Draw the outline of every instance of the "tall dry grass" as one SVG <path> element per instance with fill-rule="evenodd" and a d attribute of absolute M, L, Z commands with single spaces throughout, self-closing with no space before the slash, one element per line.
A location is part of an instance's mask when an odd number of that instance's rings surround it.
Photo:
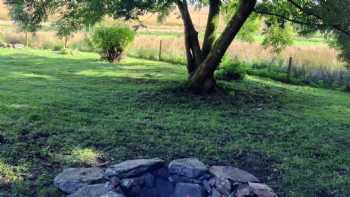
<path fill-rule="evenodd" d="M 55 32 L 40 31 L 33 34 L 31 33 L 28 34 L 29 42 L 29 46 L 33 48 L 50 49 L 59 48 L 63 47 L 64 43 L 63 39 L 58 38 Z M 8 43 L 16 44 L 17 43 L 22 44 L 26 44 L 26 36 L 24 32 L 15 31 L 11 31 L 7 30 L 8 31 L 0 31 L 0 37 L 2 38 L 3 42 Z M 79 32 L 70 37 L 67 44 L 72 45 L 77 43 L 81 43 L 84 38 L 86 38 L 86 33 L 80 32 Z"/>
<path fill-rule="evenodd" d="M 266 62 L 276 60 L 283 60 L 287 61 L 292 56 L 295 65 L 313 67 L 326 67 L 331 70 L 340 70 L 344 69 L 344 63 L 337 58 L 338 54 L 337 50 L 331 48 L 326 46 L 311 46 L 307 45 L 303 46 L 291 46 L 284 50 L 282 54 L 277 55 L 270 50 L 265 48 L 259 44 L 255 43 L 250 43 L 238 41 L 234 41 L 228 50 L 227 54 L 232 57 L 235 57 L 244 61 L 251 62 L 260 62 L 262 61 Z M 179 56 L 184 57 L 184 43 L 183 38 L 171 39 L 161 39 L 156 37 L 152 37 L 145 35 L 137 37 L 130 49 L 136 53 L 139 50 L 147 49 L 154 52 L 154 56 L 157 57 L 159 52 L 160 39 L 163 45 L 162 49 L 162 56 L 171 56 L 175 57 Z"/>
<path fill-rule="evenodd" d="M 0 0 L 0 20 L 9 20 L 9 12 L 7 6 L 5 5 L 3 0 Z"/>
<path fill-rule="evenodd" d="M 291 75 L 293 79 L 291 82 L 297 84 L 308 84 L 313 86 L 331 88 L 342 88 L 350 85 L 350 72 L 345 68 L 345 64 L 338 59 L 338 51 L 325 45 L 321 46 L 312 46 L 308 45 L 298 46 L 291 46 L 284 50 L 282 54 L 277 55 L 270 49 L 265 48 L 259 44 L 236 41 L 229 47 L 226 55 L 233 59 L 237 59 L 244 64 L 251 68 L 249 73 L 282 81 L 288 81 L 287 76 L 289 60 L 291 56 L 293 60 L 292 71 Z M 138 36 L 129 51 L 129 55 L 148 59 L 165 61 L 175 63 L 185 64 L 186 62 L 184 51 L 185 51 L 183 38 L 171 39 L 163 39 L 145 35 Z M 160 40 L 162 40 L 162 47 L 160 47 Z"/>

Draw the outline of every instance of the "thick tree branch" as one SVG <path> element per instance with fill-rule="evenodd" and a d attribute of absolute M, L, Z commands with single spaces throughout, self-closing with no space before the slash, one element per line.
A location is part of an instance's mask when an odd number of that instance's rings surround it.
<path fill-rule="evenodd" d="M 322 21 L 324 21 L 323 17 L 319 15 L 318 14 L 304 8 L 296 2 L 293 0 L 287 0 L 288 2 L 305 14 L 310 15 L 308 16 L 312 16 Z M 342 25 L 332 24 L 326 24 L 336 30 L 345 34 L 348 36 L 350 36 L 350 32 L 346 30 L 345 30 L 340 26 Z"/>
<path fill-rule="evenodd" d="M 309 26 L 317 26 L 319 27 L 324 25 L 321 24 L 315 24 L 309 23 L 302 21 L 290 18 L 286 16 L 280 14 L 269 12 L 264 11 L 256 9 L 253 11 L 257 14 L 262 15 L 272 16 L 277 17 L 290 22 L 297 24 Z"/>
<path fill-rule="evenodd" d="M 208 55 L 215 41 L 215 33 L 218 27 L 219 20 L 220 16 L 220 10 L 221 0 L 210 0 L 209 5 L 209 12 L 207 22 L 206 30 L 203 42 L 202 53 L 204 58 Z"/>
<path fill-rule="evenodd" d="M 185 0 L 179 0 L 176 2 L 182 18 L 184 24 L 185 38 L 186 51 L 188 59 L 188 70 L 190 74 L 194 72 L 196 68 L 196 65 L 199 65 L 202 61 L 202 53 L 199 42 L 198 37 L 198 32 L 196 31 L 191 18 L 188 8 L 187 1 Z"/>
<path fill-rule="evenodd" d="M 214 44 L 213 48 L 205 59 L 200 65 L 191 79 L 191 84 L 192 88 L 196 89 L 196 87 L 203 86 L 208 78 L 210 79 L 220 62 L 225 53 L 237 34 L 247 19 L 253 11 L 256 4 L 257 0 L 240 0 L 239 6 L 235 15 L 231 18 L 222 34 Z"/>

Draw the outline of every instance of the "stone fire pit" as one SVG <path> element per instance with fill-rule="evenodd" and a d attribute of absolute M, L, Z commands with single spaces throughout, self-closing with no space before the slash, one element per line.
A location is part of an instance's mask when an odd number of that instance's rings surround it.
<path fill-rule="evenodd" d="M 156 159 L 146 159 L 130 160 L 104 168 L 68 168 L 54 178 L 54 184 L 69 197 L 277 197 L 270 187 L 260 182 L 258 178 L 247 172 L 231 166 L 213 166 L 209 167 L 197 159 L 193 158 L 178 159 L 166 164 L 163 160 L 155 158 Z"/>

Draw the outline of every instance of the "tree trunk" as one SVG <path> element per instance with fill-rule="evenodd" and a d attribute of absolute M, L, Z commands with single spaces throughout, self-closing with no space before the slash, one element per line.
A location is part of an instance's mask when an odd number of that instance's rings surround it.
<path fill-rule="evenodd" d="M 184 24 L 185 42 L 186 53 L 187 61 L 187 69 L 190 77 L 192 75 L 197 68 L 197 67 L 202 61 L 202 53 L 199 42 L 198 37 L 198 32 L 196 31 L 191 18 L 188 8 L 187 0 L 179 0 L 176 2 L 182 18 Z"/>
<path fill-rule="evenodd" d="M 64 39 L 64 49 L 67 49 L 68 43 L 68 36 L 65 36 Z"/>
<path fill-rule="evenodd" d="M 198 67 L 194 73 L 191 77 L 189 82 L 190 88 L 196 91 L 205 92 L 212 91 L 216 89 L 216 85 L 214 77 L 214 73 L 218 66 L 225 53 L 239 31 L 247 19 L 253 11 L 256 4 L 256 0 L 240 0 L 240 4 L 235 15 L 231 18 L 226 27 L 224 31 L 218 39 L 214 44 L 209 53 Z"/>
<path fill-rule="evenodd" d="M 203 93 L 208 93 L 216 89 L 216 82 L 214 77 L 214 73 L 228 48 L 243 25 L 252 12 L 256 4 L 257 0 L 240 0 L 238 8 L 235 15 L 230 20 L 220 37 L 216 41 L 215 36 L 215 32 L 217 28 L 219 17 L 221 0 L 209 0 L 209 6 L 210 6 L 207 25 L 203 43 L 203 49 L 201 49 L 198 38 L 198 34 L 194 26 L 188 9 L 187 0 L 177 0 L 177 5 L 180 11 L 184 25 L 186 54 L 187 60 L 187 67 L 189 75 L 189 87 L 196 92 Z"/>
<path fill-rule="evenodd" d="M 210 0 L 209 5 L 210 5 L 209 10 L 206 29 L 203 42 L 202 56 L 205 57 L 208 55 L 215 41 L 216 37 L 215 33 L 217 29 L 219 24 L 220 14 L 220 9 L 221 1 L 219 0 Z"/>
<path fill-rule="evenodd" d="M 26 30 L 25 35 L 26 44 L 25 45 L 27 49 L 29 46 L 29 38 L 28 33 Z"/>

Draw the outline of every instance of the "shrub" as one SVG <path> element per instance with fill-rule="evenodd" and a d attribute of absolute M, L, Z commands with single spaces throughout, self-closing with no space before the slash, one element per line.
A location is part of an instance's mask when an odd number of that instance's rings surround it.
<path fill-rule="evenodd" d="M 123 53 L 126 49 L 129 44 L 134 40 L 135 36 L 135 32 L 130 29 L 131 28 L 125 27 L 101 27 L 96 29 L 93 36 L 93 41 L 97 48 L 101 49 L 100 50 L 101 55 L 102 59 L 108 60 L 110 62 L 120 61 L 121 57 Z"/>
<path fill-rule="evenodd" d="M 350 93 L 350 85 L 348 85 L 345 87 L 345 91 Z"/>
<path fill-rule="evenodd" d="M 62 44 L 56 44 L 58 45 L 54 45 L 52 49 L 54 51 L 60 51 L 64 49 L 64 45 Z"/>
<path fill-rule="evenodd" d="M 248 67 L 248 65 L 236 59 L 232 59 L 227 57 L 224 57 L 219 69 L 216 73 L 216 78 L 221 80 L 225 80 L 229 81 L 234 80 L 243 80 L 245 77 L 247 73 Z"/>

